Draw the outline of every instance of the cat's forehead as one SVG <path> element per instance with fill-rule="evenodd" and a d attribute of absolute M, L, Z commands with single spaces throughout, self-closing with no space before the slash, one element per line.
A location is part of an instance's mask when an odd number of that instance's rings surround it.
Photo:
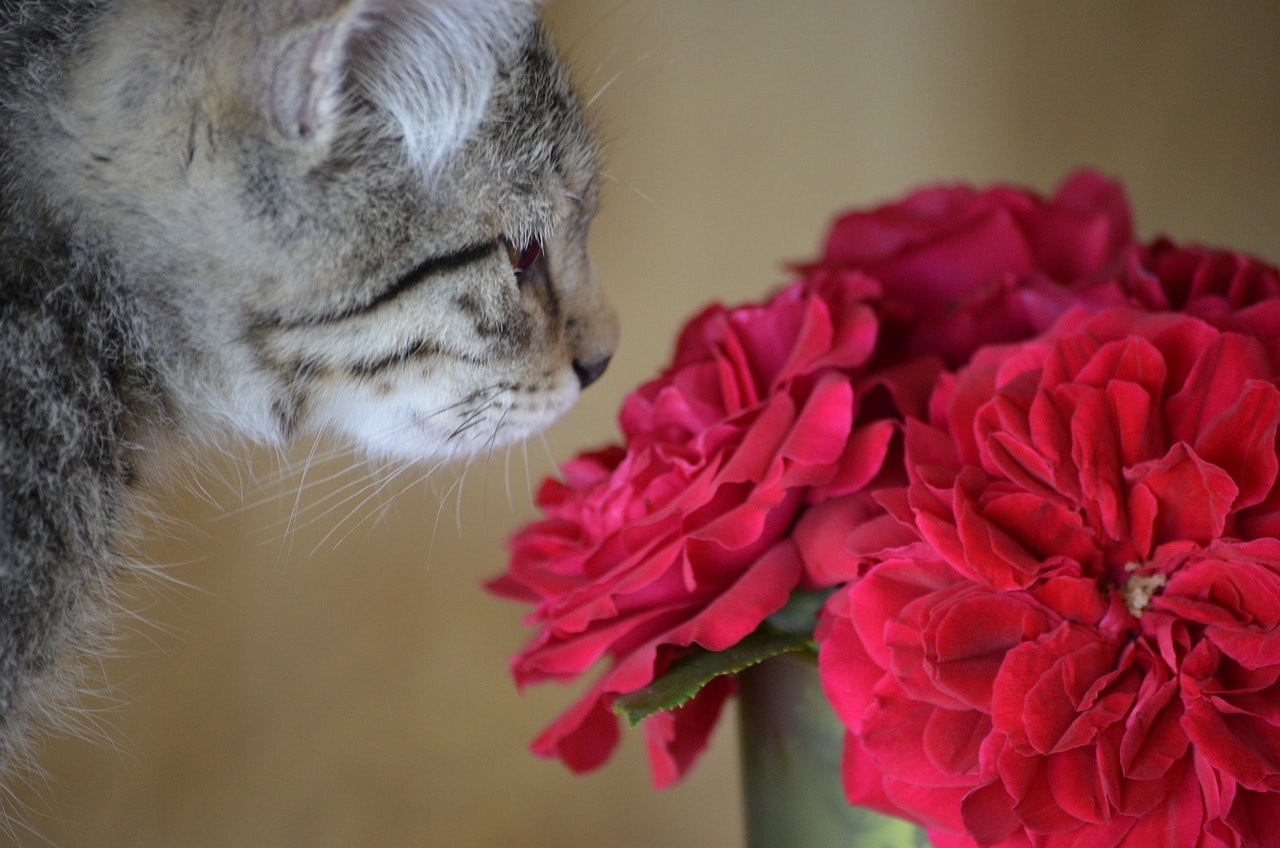
<path fill-rule="evenodd" d="M 363 162 L 365 169 L 403 181 L 404 190 L 416 190 L 437 215 L 466 215 L 518 240 L 553 229 L 568 221 L 587 221 L 594 215 L 599 181 L 599 155 L 594 132 L 566 72 L 536 18 L 531 18 L 522 37 L 494 69 L 481 115 L 461 143 L 442 159 L 416 156 L 413 128 L 391 133 L 390 144 L 371 144 L 371 139 L 387 139 L 387 131 L 405 118 L 379 99 L 376 91 L 366 91 L 362 120 L 354 120 L 342 160 Z M 425 88 L 415 96 L 429 99 L 435 93 Z M 366 121 L 381 124 L 375 127 L 362 126 Z"/>
<path fill-rule="evenodd" d="M 430 171 L 421 173 L 428 193 L 443 186 L 465 204 L 483 207 L 504 233 L 519 240 L 557 228 L 566 223 L 589 220 L 595 213 L 599 179 L 599 153 L 593 132 L 573 89 L 540 33 L 530 39 L 512 66 L 499 75 L 482 120 L 454 160 L 447 164 L 448 179 Z"/>

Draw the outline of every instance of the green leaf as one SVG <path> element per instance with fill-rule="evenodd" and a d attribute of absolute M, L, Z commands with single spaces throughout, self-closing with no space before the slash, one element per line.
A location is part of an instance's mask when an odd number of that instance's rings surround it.
<path fill-rule="evenodd" d="M 719 676 L 738 673 L 767 659 L 781 654 L 805 651 L 809 646 L 812 635 L 812 624 L 808 633 L 779 633 L 764 626 L 730 648 L 717 652 L 701 649 L 674 662 L 664 674 L 646 687 L 618 698 L 614 704 L 614 711 L 633 727 L 656 713 L 677 708 L 688 702 L 709 682 Z"/>
<path fill-rule="evenodd" d="M 785 605 L 767 618 L 757 630 L 732 647 L 716 653 L 700 648 L 674 662 L 663 675 L 644 688 L 621 696 L 615 701 L 613 709 L 633 727 L 654 714 L 682 706 L 694 697 L 709 682 L 719 676 L 736 674 L 777 655 L 813 650 L 812 639 L 817 614 L 833 590 L 813 591 L 796 590 Z"/>

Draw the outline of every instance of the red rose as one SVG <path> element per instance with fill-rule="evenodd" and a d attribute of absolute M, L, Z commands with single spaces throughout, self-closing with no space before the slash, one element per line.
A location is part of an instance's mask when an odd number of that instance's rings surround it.
<path fill-rule="evenodd" d="M 619 419 L 627 446 L 585 455 L 564 466 L 565 482 L 546 481 L 537 497 L 546 518 L 525 528 L 513 539 L 510 571 L 491 585 L 496 592 L 537 604 L 531 619 L 540 631 L 512 663 L 519 684 L 579 676 L 601 659 L 610 666 L 588 693 L 534 742 L 535 752 L 561 757 L 575 771 L 601 765 L 617 742 L 618 728 L 610 707 L 618 695 L 642 688 L 694 645 L 717 651 L 734 645 L 783 604 L 802 578 L 800 562 L 787 532 L 813 487 L 854 489 L 878 472 L 891 432 L 883 422 L 854 430 L 855 398 L 850 373 L 873 353 L 877 321 L 865 299 L 876 294 L 874 285 L 851 274 L 788 287 L 764 305 L 706 309 L 683 330 L 671 368 L 627 398 Z M 727 678 L 708 687 L 681 709 L 652 717 L 645 724 L 655 782 L 663 786 L 684 772 L 702 747 L 733 682 Z M 855 462 L 843 461 L 850 438 L 864 448 Z"/>
<path fill-rule="evenodd" d="M 1181 246 L 1162 238 L 1132 252 L 1126 270 L 1127 287 L 1146 305 L 1153 309 L 1187 311 L 1200 315 L 1195 305 L 1213 309 L 1202 301 L 1218 301 L 1220 306 L 1234 311 L 1256 304 L 1275 300 L 1280 294 L 1280 273 L 1276 268 L 1244 254 L 1207 248 Z"/>
<path fill-rule="evenodd" d="M 909 423 L 905 444 L 906 487 L 879 491 L 880 518 L 842 542 L 806 516 L 796 534 L 802 556 L 844 557 L 844 572 L 858 577 L 830 601 L 818 634 L 824 687 L 849 730 L 845 786 L 850 798 L 927 824 L 937 845 L 1174 846 L 1261 844 L 1280 807 L 1280 559 L 1276 456 L 1280 406 L 1277 359 L 1266 338 L 1222 329 L 1188 316 L 1116 309 L 1067 315 L 1045 336 L 1021 345 L 983 349 L 955 378 L 942 378 L 932 400 L 930 421 Z M 850 506 L 865 515 L 868 494 L 859 493 Z"/>
<path fill-rule="evenodd" d="M 806 270 L 856 270 L 884 286 L 885 342 L 878 353 L 878 361 L 907 355 L 938 354 L 951 365 L 961 364 L 981 345 L 1022 339 L 1046 329 L 1072 304 L 1113 305 L 1124 302 L 1124 293 L 1111 279 L 1132 246 L 1132 225 L 1127 201 L 1119 185 L 1091 172 L 1081 172 L 1067 179 L 1050 199 L 1004 185 L 980 191 L 965 186 L 932 188 L 919 191 L 896 203 L 844 215 L 832 226 L 822 258 Z"/>

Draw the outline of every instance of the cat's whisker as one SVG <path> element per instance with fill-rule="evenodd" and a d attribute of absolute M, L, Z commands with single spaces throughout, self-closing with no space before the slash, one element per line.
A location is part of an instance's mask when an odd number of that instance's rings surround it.
<path fill-rule="evenodd" d="M 314 557 L 322 550 L 335 550 L 339 544 L 332 542 L 337 536 L 340 542 L 348 537 L 351 531 L 361 526 L 368 516 L 361 516 L 360 512 L 363 507 L 376 497 L 379 491 L 389 483 L 384 479 L 380 480 L 370 479 L 367 485 L 331 509 L 308 522 L 308 527 L 318 525 L 325 516 L 337 512 L 338 508 L 346 507 L 338 518 L 327 525 L 328 529 L 318 540 L 313 543 L 307 553 L 307 558 Z"/>
<path fill-rule="evenodd" d="M 594 105 L 629 69 L 624 68 L 619 70 L 602 85 L 597 90 L 594 95 L 587 99 L 585 103 L 585 108 L 590 110 Z M 650 58 L 650 54 L 644 52 L 634 61 L 637 66 Z"/>
<path fill-rule="evenodd" d="M 350 444 L 342 442 L 318 450 L 316 446 L 325 440 L 319 435 L 307 455 L 302 471 L 290 469 L 279 474 L 277 480 L 261 487 L 259 496 L 243 503 L 238 511 L 242 513 L 256 512 L 286 497 L 290 497 L 290 508 L 284 515 L 265 524 L 265 528 L 276 530 L 278 535 L 287 534 L 292 537 L 327 513 L 326 509 L 319 516 L 315 514 L 317 510 L 348 494 L 354 489 L 363 489 L 378 471 L 372 458 L 357 459 Z M 335 462 L 337 467 L 317 477 L 315 470 Z M 310 492 L 323 492 L 318 498 L 309 497 Z"/>
<path fill-rule="evenodd" d="M 583 61 L 582 51 L 585 45 L 599 42 L 600 38 L 593 38 L 603 26 L 622 10 L 633 6 L 632 0 L 621 0 L 612 5 L 608 10 L 597 16 L 579 36 L 573 44 L 567 45 L 564 49 L 565 54 L 573 59 L 573 64 L 578 65 Z M 601 61 L 583 83 L 588 83 L 603 69 L 605 62 L 619 50 L 619 46 L 615 45 L 609 49 L 604 60 Z"/>
<path fill-rule="evenodd" d="M 329 494 L 312 506 L 317 507 L 326 503 L 330 504 L 322 511 L 307 518 L 306 525 L 316 523 L 355 501 L 361 499 L 348 512 L 347 517 L 335 523 L 333 530 L 317 543 L 311 554 L 324 547 L 331 537 L 345 525 L 353 525 L 332 547 L 340 545 L 352 531 L 368 520 L 368 516 L 352 520 L 366 505 L 383 494 L 395 481 L 410 471 L 422 467 L 411 463 L 405 463 L 395 468 L 385 466 L 379 470 L 371 468 L 369 473 Z M 379 513 L 384 513 L 396 499 L 425 480 L 431 479 L 440 469 L 454 461 L 452 457 L 445 457 L 432 464 L 387 498 Z M 411 431 L 406 437 L 413 437 Z"/>
<path fill-rule="evenodd" d="M 480 400 L 486 402 L 500 394 L 505 389 L 501 383 L 495 383 L 475 391 L 463 398 L 453 403 L 441 407 L 429 413 L 418 416 L 416 420 L 426 423 L 438 416 L 455 410 Z"/>
<path fill-rule="evenodd" d="M 635 4 L 627 0 L 616 4 L 590 24 L 575 43 L 565 51 L 573 59 L 574 66 L 585 63 L 584 44 L 599 43 L 600 39 L 591 36 L 602 28 L 624 10 L 635 8 Z M 646 52 L 632 59 L 617 71 L 602 85 L 597 87 L 595 94 L 586 98 L 586 107 L 589 111 L 605 91 L 610 88 L 619 77 L 632 72 L 638 67 L 652 61 L 653 55 Z M 590 73 L 579 81 L 584 89 L 590 87 L 601 74 L 613 64 L 622 50 L 621 44 L 615 43 L 595 64 Z M 620 28 L 632 29 L 650 19 L 655 12 L 652 8 L 639 7 L 644 11 L 633 21 L 622 24 Z"/>
<path fill-rule="evenodd" d="M 274 569 L 278 571 L 287 557 L 291 554 L 294 536 L 292 532 L 299 515 L 300 506 L 308 475 L 313 467 L 315 457 L 321 441 L 321 435 L 317 433 L 312 442 L 306 459 L 301 470 L 297 491 L 290 509 L 282 535 L 280 545 L 277 549 L 277 559 Z"/>
<path fill-rule="evenodd" d="M 514 449 L 513 445 L 509 444 L 505 446 L 504 453 L 503 469 L 504 487 L 509 511 L 515 513 L 514 495 L 512 490 L 511 471 L 511 456 Z"/>
<path fill-rule="evenodd" d="M 247 495 L 232 512 L 239 515 L 254 512 L 287 498 L 299 502 L 293 505 L 303 510 L 307 509 L 303 494 L 310 490 L 326 486 L 333 481 L 351 473 L 351 469 L 361 464 L 354 461 L 352 445 L 344 441 L 333 442 L 321 433 L 316 435 L 301 466 L 280 450 L 273 451 L 272 455 L 276 460 L 276 468 L 266 479 L 255 486 L 256 494 L 250 499 Z M 312 472 L 313 468 L 335 464 L 337 469 L 317 478 Z M 318 448 L 323 443 L 326 447 Z"/>
<path fill-rule="evenodd" d="M 450 441 L 454 441 L 467 433 L 479 424 L 483 422 L 483 416 L 492 408 L 491 404 L 472 411 L 467 416 L 446 438 Z"/>
<path fill-rule="evenodd" d="M 139 499 L 130 504 L 130 515 L 134 525 L 122 533 L 118 541 L 122 552 L 136 556 L 142 544 L 144 536 L 162 536 L 166 538 L 194 538 L 207 539 L 211 537 L 207 529 L 199 527 L 192 519 L 170 512 L 162 511 L 153 504 Z"/>
<path fill-rule="evenodd" d="M 622 181 L 615 175 L 609 172 L 602 172 L 601 175 L 605 180 L 621 187 L 633 194 L 656 211 L 665 213 L 667 211 L 654 198 L 632 183 Z"/>
<path fill-rule="evenodd" d="M 442 461 L 410 477 L 408 481 L 385 498 L 385 503 L 375 510 L 374 515 L 376 519 L 381 518 L 392 506 L 399 499 L 411 490 L 419 486 L 433 475 L 447 460 Z M 350 535 L 369 519 L 365 517 L 355 521 L 347 532 L 333 543 L 332 548 L 336 549 L 342 545 Z M 394 472 L 392 477 L 384 482 L 382 488 L 386 488 L 397 478 L 418 467 L 412 464 L 407 464 Z M 355 508 L 359 511 L 363 503 Z M 370 498 L 379 494 L 375 492 Z"/>
<path fill-rule="evenodd" d="M 134 557 L 130 562 L 130 571 L 140 578 L 137 582 L 137 587 L 153 594 L 160 585 L 169 590 L 177 590 L 185 593 L 206 594 L 210 591 L 205 587 L 182 578 L 172 572 L 178 569 L 187 568 L 202 563 L 206 558 L 202 556 L 195 556 L 183 561 L 170 561 L 163 564 L 148 561 L 140 557 Z"/>
<path fill-rule="evenodd" d="M 434 545 L 434 539 L 438 536 L 440 523 L 449 499 L 456 491 L 459 502 L 461 504 L 462 488 L 466 474 L 466 466 L 464 466 L 451 484 L 439 498 L 435 517 L 432 528 L 432 539 Z"/>
<path fill-rule="evenodd" d="M 510 411 L 510 407 L 508 406 L 503 408 L 502 412 L 494 426 L 493 431 L 487 442 L 485 451 L 484 478 L 486 482 L 484 493 L 484 503 L 487 509 L 488 497 L 488 491 L 487 484 L 493 452 L 503 425 Z"/>
<path fill-rule="evenodd" d="M 524 440 L 521 444 L 523 458 L 527 493 L 527 502 L 531 504 L 534 502 L 534 495 L 533 476 L 530 465 L 528 449 L 528 440 Z"/>
<path fill-rule="evenodd" d="M 538 439 L 542 446 L 549 465 L 552 468 L 559 467 L 551 446 L 547 432 L 542 432 L 538 434 Z"/>
<path fill-rule="evenodd" d="M 465 488 L 467 478 L 474 464 L 474 458 L 469 457 L 462 470 L 459 480 L 459 485 L 455 499 L 455 531 L 460 534 L 463 532 L 463 512 Z"/>
<path fill-rule="evenodd" d="M 315 505 L 307 501 L 306 493 L 312 490 L 326 487 L 332 482 L 352 473 L 350 465 L 342 465 L 336 470 L 319 477 L 308 475 L 305 480 L 299 479 L 296 470 L 282 470 L 278 478 L 262 485 L 254 498 L 242 501 L 231 513 L 241 515 L 258 513 L 270 507 L 277 506 L 287 499 L 289 508 L 278 518 L 273 520 L 271 526 L 286 525 L 294 513 L 295 508 L 300 513 Z"/>
<path fill-rule="evenodd" d="M 207 505 L 216 508 L 220 502 L 219 498 L 208 489 L 205 481 L 211 477 L 211 470 L 205 458 L 197 454 L 200 458 L 196 467 L 187 473 L 185 477 L 186 490 L 196 495 Z"/>
<path fill-rule="evenodd" d="M 605 73 L 612 64 L 622 49 L 620 45 L 613 45 L 609 49 L 598 61 L 587 76 L 581 83 L 585 86 L 593 85 L 601 75 Z M 603 21 L 598 21 L 595 26 L 597 26 Z"/>
<path fill-rule="evenodd" d="M 316 515 L 309 517 L 304 526 L 309 527 L 345 508 L 345 516 L 334 522 L 331 528 L 311 549 L 310 556 L 314 556 L 339 529 L 356 515 L 362 507 L 378 496 L 400 472 L 380 475 L 371 469 L 358 481 L 358 485 L 349 486 L 344 489 L 345 494 Z"/>
<path fill-rule="evenodd" d="M 428 539 L 427 554 L 427 563 L 431 562 L 433 557 L 435 542 L 438 534 L 439 524 L 448 493 L 452 488 L 441 494 L 437 482 L 438 478 L 434 475 L 444 463 L 443 461 L 419 476 L 416 483 L 428 485 L 437 504 L 436 513 Z"/>
<path fill-rule="evenodd" d="M 399 489 L 389 498 L 389 502 L 393 502 L 401 498 L 410 491 L 423 485 L 435 471 L 438 466 L 434 466 L 426 469 L 422 469 L 415 466 L 407 466 L 405 470 L 417 468 L 418 473 L 412 476 L 406 484 Z"/>
<path fill-rule="evenodd" d="M 398 470 L 390 473 L 350 510 L 347 517 L 338 522 L 316 543 L 311 552 L 312 557 L 330 541 L 345 524 L 351 526 L 328 547 L 332 550 L 337 549 L 358 529 L 372 518 L 380 514 L 380 509 L 362 516 L 358 515 L 364 507 L 384 492 L 395 480 L 406 472 L 410 466 L 406 466 Z M 417 482 L 412 478 L 409 485 L 394 494 L 389 501 L 411 488 Z"/>

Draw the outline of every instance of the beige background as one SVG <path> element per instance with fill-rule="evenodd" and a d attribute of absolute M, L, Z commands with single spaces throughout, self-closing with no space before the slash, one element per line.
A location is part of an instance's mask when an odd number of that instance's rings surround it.
<path fill-rule="evenodd" d="M 523 640 L 521 609 L 481 593 L 479 580 L 502 569 L 502 540 L 529 515 L 529 489 L 556 458 L 611 437 L 618 400 L 666 359 L 677 323 L 706 299 L 752 299 L 783 279 L 780 262 L 812 254 L 832 213 L 935 180 L 1011 180 L 1048 190 L 1076 164 L 1091 163 L 1126 180 L 1142 233 L 1233 244 L 1280 261 L 1280 3 L 836 2 L 832 0 L 551 0 L 549 15 L 609 136 L 611 183 L 593 241 L 599 274 L 624 317 L 625 339 L 611 373 L 542 444 L 476 462 L 464 479 L 449 471 L 424 484 L 413 471 L 373 493 L 355 473 L 305 487 L 268 456 L 216 461 L 188 475 L 191 493 L 163 495 L 160 508 L 180 520 L 151 527 L 142 553 L 191 586 L 133 592 L 144 623 L 121 621 L 123 659 L 104 666 L 126 703 L 84 719 L 103 728 L 109 745 L 62 739 L 43 749 L 48 774 L 18 794 L 32 830 L 19 843 L 74 848 L 206 846 L 514 846 L 518 848 L 733 846 L 741 844 L 733 726 L 722 727 L 706 760 L 679 789 L 651 792 L 636 735 L 605 770 L 582 779 L 527 754 L 525 744 L 573 693 L 550 688 L 518 696 L 506 675 L 506 658 Z M 314 482 L 341 468 L 340 459 L 307 472 Z"/>

